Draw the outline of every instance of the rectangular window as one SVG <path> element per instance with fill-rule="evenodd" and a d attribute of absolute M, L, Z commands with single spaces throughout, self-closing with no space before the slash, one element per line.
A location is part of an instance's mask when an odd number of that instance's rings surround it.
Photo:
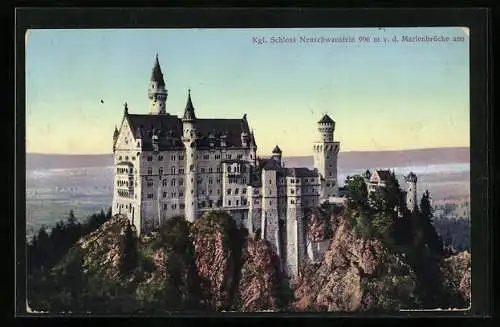
<path fill-rule="evenodd" d="M 183 155 L 179 155 L 178 158 L 178 160 L 184 160 L 184 156 Z"/>
<path fill-rule="evenodd" d="M 205 172 L 205 168 L 200 168 L 201 173 L 204 173 Z"/>
<path fill-rule="evenodd" d="M 147 156 L 147 161 L 152 161 L 152 156 Z"/>
<path fill-rule="evenodd" d="M 154 195 L 155 194 L 149 193 L 147 196 L 148 199 L 153 199 Z"/>
<path fill-rule="evenodd" d="M 203 155 L 203 159 L 205 160 L 209 160 L 209 155 L 207 154 L 205 155 Z"/>
<path fill-rule="evenodd" d="M 159 155 L 158 158 L 159 161 L 163 161 L 163 156 L 161 155 Z"/>

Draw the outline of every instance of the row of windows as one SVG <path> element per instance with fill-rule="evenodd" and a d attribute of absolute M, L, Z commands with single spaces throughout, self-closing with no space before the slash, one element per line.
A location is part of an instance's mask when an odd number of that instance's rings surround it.
<path fill-rule="evenodd" d="M 246 178 L 243 177 L 241 180 L 241 183 L 238 180 L 238 178 L 230 177 L 228 179 L 228 183 L 230 184 L 246 184 Z"/>
<path fill-rule="evenodd" d="M 177 155 L 171 155 L 170 157 L 171 161 L 175 161 L 177 158 L 180 161 L 184 160 L 184 155 L 180 155 L 176 156 Z M 147 155 L 147 161 L 153 161 L 153 156 L 149 155 L 148 157 Z M 159 155 L 158 157 L 158 161 L 163 161 L 164 158 L 163 155 Z"/>
<path fill-rule="evenodd" d="M 126 174 L 130 172 L 131 173 L 133 172 L 131 167 L 130 169 L 128 168 L 117 168 L 117 171 L 116 169 L 117 174 Z"/>
<path fill-rule="evenodd" d="M 117 192 L 119 196 L 124 197 L 130 197 L 134 194 L 126 190 L 118 190 Z"/>
<path fill-rule="evenodd" d="M 123 158 L 123 156 L 119 156 L 118 159 L 119 161 L 123 160 L 124 157 L 125 161 L 128 161 L 129 159 L 129 157 L 128 156 L 124 156 Z M 131 160 L 135 160 L 136 159 L 134 155 L 133 157 L 132 155 Z"/>
<path fill-rule="evenodd" d="M 176 179 L 171 179 L 169 184 L 169 180 L 168 179 L 164 179 L 162 182 L 163 187 L 164 186 L 168 186 L 170 183 L 170 186 L 176 186 L 177 182 L 176 183 Z M 154 181 L 147 181 L 146 184 L 147 187 L 153 187 L 154 185 Z M 183 179 L 179 179 L 178 181 L 178 185 L 181 186 L 185 185 L 184 184 L 184 180 Z"/>
<path fill-rule="evenodd" d="M 177 209 L 177 204 L 172 204 L 171 207 L 172 211 L 173 210 Z M 168 210 L 168 204 L 164 204 L 163 208 L 164 210 Z M 185 207 L 185 205 L 184 204 L 180 204 L 179 207 L 180 209 L 184 209 Z"/>
<path fill-rule="evenodd" d="M 231 195 L 232 194 L 232 190 L 233 189 L 229 188 L 227 190 L 227 195 Z M 239 190 L 237 187 L 234 191 L 234 195 L 238 195 L 239 194 Z M 245 188 L 242 189 L 242 194 L 246 194 L 247 192 L 246 193 L 247 189 Z"/>
<path fill-rule="evenodd" d="M 176 168 L 174 165 L 170 170 L 171 174 L 176 174 L 177 169 Z M 153 173 L 153 169 L 152 167 L 148 167 L 147 173 L 148 175 L 152 175 Z M 163 167 L 161 167 L 158 169 L 158 173 L 160 176 L 163 175 L 164 171 Z M 178 174 L 184 174 L 184 170 L 183 168 L 179 168 L 178 170 Z"/>
<path fill-rule="evenodd" d="M 227 172 L 229 173 L 233 172 L 234 173 L 241 173 L 239 172 L 243 173 L 246 172 L 246 168 L 245 166 L 241 166 L 241 169 L 240 167 L 239 165 L 234 167 L 228 166 L 227 168 Z"/>
<path fill-rule="evenodd" d="M 175 161 L 176 159 L 180 161 L 184 160 L 184 155 L 171 155 L 170 157 L 171 161 Z M 205 154 L 201 156 L 201 159 L 206 160 L 210 160 L 210 156 L 209 154 Z M 219 154 L 214 154 L 214 158 L 215 160 L 219 160 L 221 159 L 221 155 Z M 153 161 L 153 157 L 154 156 L 151 155 L 147 156 L 147 161 Z M 159 160 L 157 161 L 163 161 L 164 157 L 162 155 L 158 155 L 157 159 Z M 238 159 L 243 159 L 243 154 L 237 154 L 236 157 Z M 232 154 L 226 154 L 226 159 L 232 159 Z M 197 155 L 197 159 L 200 159 L 200 155 Z M 120 155 L 119 160 L 123 159 Z M 128 160 L 128 156 L 124 158 L 127 158 L 124 160 Z M 132 160 L 135 160 L 135 157 L 132 157 Z"/>
<path fill-rule="evenodd" d="M 242 199 L 241 204 L 242 205 L 247 205 L 247 203 L 248 203 L 246 199 Z M 239 200 L 236 200 L 235 202 L 235 206 L 239 206 L 240 204 Z M 232 201 L 230 200 L 228 200 L 228 204 L 226 205 L 230 206 L 232 205 Z"/>
<path fill-rule="evenodd" d="M 133 186 L 133 183 L 128 181 L 126 181 L 119 180 L 117 181 L 117 185 L 118 187 L 129 186 Z"/>
<path fill-rule="evenodd" d="M 172 191 L 171 196 L 172 198 L 176 198 L 177 197 L 177 193 L 173 192 Z M 182 191 L 178 193 L 178 197 L 183 197 L 184 195 L 184 194 Z M 167 196 L 167 192 L 163 192 L 163 198 L 166 198 Z"/>

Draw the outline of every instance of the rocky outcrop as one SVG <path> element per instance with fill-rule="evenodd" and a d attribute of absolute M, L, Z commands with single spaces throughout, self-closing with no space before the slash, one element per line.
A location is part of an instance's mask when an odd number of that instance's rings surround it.
<path fill-rule="evenodd" d="M 83 270 L 85 273 L 90 272 L 90 273 L 101 272 L 113 278 L 118 277 L 118 266 L 121 254 L 120 241 L 120 237 L 123 233 L 127 222 L 127 218 L 120 216 L 116 216 L 106 222 L 99 228 L 93 232 L 83 237 L 77 242 L 76 246 L 81 248 L 84 252 Z"/>
<path fill-rule="evenodd" d="M 233 219 L 224 212 L 209 212 L 192 224 L 181 218 L 170 219 L 157 232 L 142 236 L 138 243 L 139 262 L 131 276 L 122 276 L 119 271 L 120 256 L 122 256 L 121 242 L 127 220 L 118 215 L 105 223 L 97 230 L 79 240 L 75 247 L 76 251 L 60 264 L 61 270 L 70 273 L 69 265 L 81 257 L 85 291 L 81 291 L 83 303 L 96 312 L 100 310 L 134 310 L 142 312 L 165 312 L 188 310 L 231 311 L 278 311 L 283 309 L 325 311 L 389 311 L 412 307 L 416 303 L 417 277 L 404 256 L 390 251 L 377 239 L 363 239 L 353 229 L 343 213 L 327 213 L 318 211 L 308 220 L 307 237 L 314 242 L 329 240 L 329 245 L 322 259 L 317 264 L 305 263 L 296 277 L 292 280 L 291 289 L 280 271 L 280 262 L 267 241 L 250 238 L 237 229 Z M 441 269 L 445 287 L 451 294 L 450 299 L 459 294 L 466 301 L 470 301 L 470 253 L 464 252 L 437 261 L 436 267 Z M 114 304 L 105 306 L 97 304 L 110 302 Z M 71 277 L 64 277 L 63 282 L 71 281 Z M 290 295 L 292 304 L 287 307 Z M 64 287 L 71 289 L 70 283 Z"/>
<path fill-rule="evenodd" d="M 243 264 L 241 270 L 241 275 L 238 290 L 238 295 L 236 299 L 238 309 L 245 312 L 252 311 L 277 310 L 280 306 L 280 289 L 281 278 L 279 270 L 279 259 L 273 252 L 270 244 L 262 240 L 248 239 L 244 248 L 242 258 Z"/>
<path fill-rule="evenodd" d="M 234 293 L 234 286 L 236 274 L 236 266 L 239 259 L 237 251 L 237 233 L 235 224 L 232 218 L 226 213 L 208 213 L 194 223 L 192 227 L 192 234 L 194 245 L 196 268 L 200 279 L 202 291 L 210 307 L 216 310 L 227 310 L 231 308 L 232 296 Z"/>
<path fill-rule="evenodd" d="M 339 217 L 333 224 L 338 226 L 335 230 L 332 241 L 323 261 L 320 265 L 309 265 L 304 268 L 301 275 L 293 281 L 293 285 L 296 301 L 293 305 L 296 310 L 343 311 L 397 310 L 404 306 L 412 298 L 416 279 L 412 269 L 398 257 L 389 253 L 378 240 L 363 240 L 357 237 L 345 219 Z"/>

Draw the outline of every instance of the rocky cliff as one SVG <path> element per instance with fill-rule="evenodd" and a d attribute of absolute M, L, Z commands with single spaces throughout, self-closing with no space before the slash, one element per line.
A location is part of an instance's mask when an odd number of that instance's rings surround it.
<path fill-rule="evenodd" d="M 391 311 L 414 306 L 419 303 L 418 294 L 422 282 L 415 273 L 404 254 L 396 254 L 377 239 L 363 239 L 354 232 L 344 214 L 319 212 L 311 217 L 307 230 L 309 239 L 317 240 L 332 239 L 321 263 L 314 265 L 305 263 L 299 276 L 295 277 L 290 285 L 281 273 L 279 260 L 267 242 L 247 236 L 244 230 L 238 230 L 232 218 L 224 212 L 211 212 L 192 224 L 180 217 L 172 218 L 156 232 L 135 240 L 137 256 L 131 271 L 123 272 L 124 242 L 127 232 L 127 219 L 116 217 L 105 223 L 96 231 L 82 238 L 58 265 L 52 269 L 47 278 L 33 282 L 35 290 L 30 305 L 34 309 L 42 307 L 50 311 L 90 311 L 96 313 L 136 312 L 157 313 L 161 312 L 203 310 L 214 311 L 277 311 L 282 310 L 305 311 Z M 443 289 L 470 302 L 470 253 L 461 253 L 440 261 Z"/>
<path fill-rule="evenodd" d="M 345 219 L 337 217 L 332 220 L 333 239 L 323 261 L 320 265 L 306 265 L 301 275 L 294 280 L 293 284 L 296 301 L 292 306 L 297 310 L 342 311 L 396 310 L 401 308 L 412 298 L 416 283 L 415 274 L 403 259 L 391 253 L 377 240 L 363 240 L 357 237 Z"/>

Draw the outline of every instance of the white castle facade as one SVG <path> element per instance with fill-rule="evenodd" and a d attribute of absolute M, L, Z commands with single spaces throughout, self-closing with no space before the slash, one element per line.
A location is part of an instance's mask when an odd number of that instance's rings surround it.
<path fill-rule="evenodd" d="M 247 228 L 250 234 L 258 233 L 270 242 L 281 260 L 283 270 L 290 276 L 297 274 L 302 259 L 310 253 L 310 248 L 318 245 L 307 243 L 304 228 L 304 213 L 319 205 L 323 200 L 338 196 L 337 161 L 340 144 L 334 140 L 335 123 L 326 113 L 318 123 L 318 141 L 313 144 L 314 169 L 284 167 L 280 147 L 275 147 L 270 158 L 262 159 L 257 157 L 257 145 L 246 116 L 237 119 L 215 118 L 198 118 L 189 90 L 186 105 L 182 118 L 168 113 L 166 103 L 168 94 L 157 56 L 148 90 L 149 114 L 130 114 L 126 103 L 120 128 L 116 128 L 113 137 L 113 149 L 115 166 L 114 193 L 112 208 L 113 214 L 126 215 L 139 233 L 150 232 L 172 216 L 183 215 L 189 221 L 194 222 L 206 211 L 223 210 L 231 214 L 239 227 Z"/>

